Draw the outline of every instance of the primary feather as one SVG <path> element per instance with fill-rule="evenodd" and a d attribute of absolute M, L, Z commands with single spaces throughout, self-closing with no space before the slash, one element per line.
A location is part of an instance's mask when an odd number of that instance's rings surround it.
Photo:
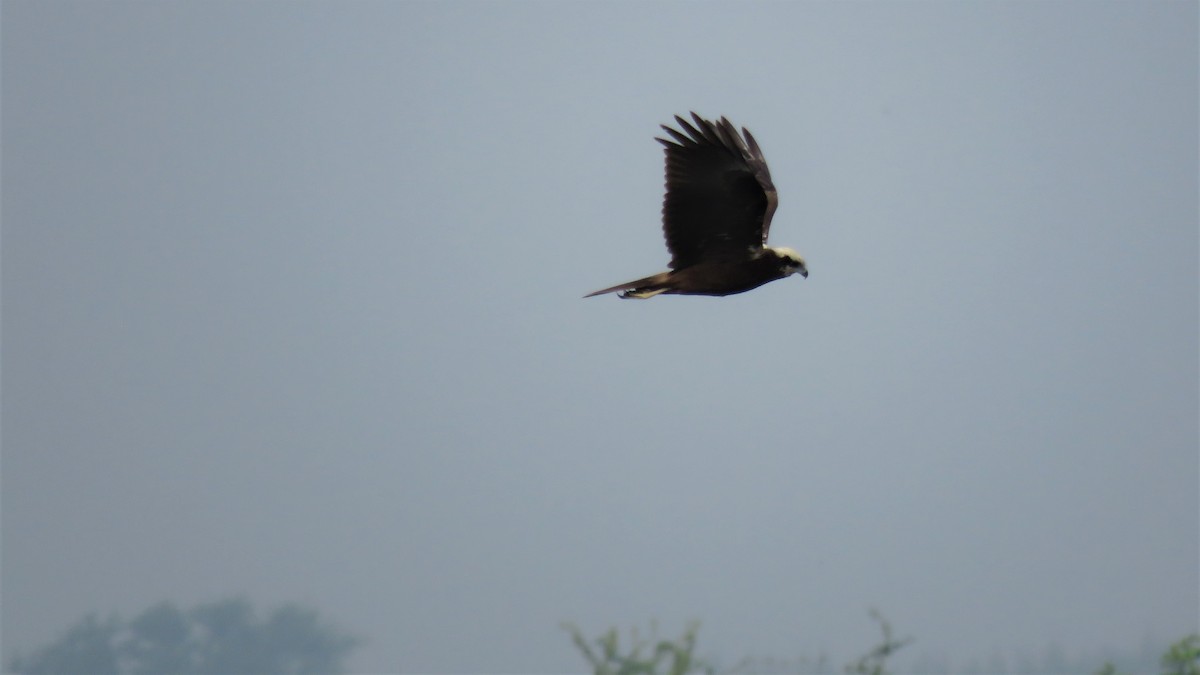
<path fill-rule="evenodd" d="M 766 162 L 749 132 L 745 142 L 726 117 L 713 124 L 692 112 L 695 126 L 678 116 L 674 117 L 683 132 L 663 126 L 672 139 L 656 139 L 666 147 L 666 190 L 663 207 L 663 228 L 668 248 L 672 255 L 671 268 L 678 269 L 702 260 L 736 259 L 763 248 L 778 199 Z"/>

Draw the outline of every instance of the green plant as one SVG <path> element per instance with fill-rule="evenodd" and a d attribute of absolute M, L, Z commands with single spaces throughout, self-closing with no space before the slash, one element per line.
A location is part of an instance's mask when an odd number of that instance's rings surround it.
<path fill-rule="evenodd" d="M 657 625 L 652 623 L 650 636 L 644 639 L 635 627 L 630 634 L 630 644 L 626 649 L 622 649 L 616 627 L 612 628 L 590 643 L 575 623 L 563 622 L 562 627 L 569 632 L 576 647 L 588 662 L 594 675 L 685 675 L 689 673 L 702 673 L 714 675 L 714 669 L 695 656 L 696 635 L 699 629 L 699 622 L 690 622 L 681 637 L 676 640 L 657 639 Z"/>
<path fill-rule="evenodd" d="M 873 609 L 870 612 L 871 617 L 879 623 L 883 636 L 883 641 L 856 661 L 849 664 L 845 667 L 845 672 L 850 675 L 887 675 L 886 662 L 890 656 L 903 647 L 913 642 L 911 637 L 898 640 L 894 638 L 891 625 L 877 610 Z"/>
<path fill-rule="evenodd" d="M 1191 634 L 1170 646 L 1161 660 L 1164 675 L 1200 675 L 1200 634 Z"/>

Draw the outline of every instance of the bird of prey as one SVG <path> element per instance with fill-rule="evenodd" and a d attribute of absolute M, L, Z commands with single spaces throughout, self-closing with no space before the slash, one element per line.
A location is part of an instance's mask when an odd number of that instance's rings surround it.
<path fill-rule="evenodd" d="M 765 159 L 754 137 L 743 126 L 741 135 L 725 117 L 714 123 L 692 113 L 695 125 L 675 115 L 680 130 L 661 125 L 671 139 L 655 138 L 665 146 L 666 188 L 662 212 L 665 240 L 672 257 L 668 271 L 589 293 L 585 298 L 618 291 L 621 298 L 648 298 L 661 294 L 678 294 L 724 296 L 741 293 L 796 273 L 808 277 L 804 260 L 790 248 L 765 245 L 778 198 Z"/>

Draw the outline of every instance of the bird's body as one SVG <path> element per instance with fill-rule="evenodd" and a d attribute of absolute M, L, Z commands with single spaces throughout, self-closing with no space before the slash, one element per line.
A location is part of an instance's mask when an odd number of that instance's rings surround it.
<path fill-rule="evenodd" d="M 663 229 L 672 260 L 668 271 L 590 293 L 586 297 L 619 291 L 622 298 L 646 298 L 661 294 L 678 294 L 723 296 L 744 292 L 797 272 L 807 277 L 805 261 L 791 249 L 766 246 L 770 223 L 778 201 L 765 160 L 753 136 L 743 127 L 741 136 L 725 117 L 714 123 L 692 114 L 696 127 L 679 117 L 675 118 L 683 132 L 663 126 L 673 140 L 656 139 L 666 147 L 666 192 L 663 209 Z"/>
<path fill-rule="evenodd" d="M 624 298 L 645 298 L 664 293 L 673 294 L 723 296 L 736 294 L 751 290 L 771 281 L 786 277 L 792 273 L 786 269 L 796 265 L 794 255 L 789 249 L 776 249 L 765 247 L 759 251 L 743 259 L 703 262 L 676 270 L 672 270 L 590 293 L 586 297 L 621 291 Z"/>

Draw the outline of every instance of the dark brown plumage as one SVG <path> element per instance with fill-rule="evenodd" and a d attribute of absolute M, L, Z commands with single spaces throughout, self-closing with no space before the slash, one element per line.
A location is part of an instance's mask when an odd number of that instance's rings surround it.
<path fill-rule="evenodd" d="M 671 139 L 655 138 L 666 147 L 666 191 L 663 207 L 663 232 L 672 257 L 669 271 L 596 291 L 584 297 L 619 291 L 622 298 L 648 298 L 658 294 L 729 295 L 743 292 L 798 272 L 807 278 L 805 261 L 790 248 L 772 248 L 765 244 L 778 200 L 763 153 L 751 133 L 743 127 L 741 135 L 725 117 L 713 123 L 692 113 L 695 126 L 678 116 L 674 117 L 682 131 L 662 125 Z"/>

